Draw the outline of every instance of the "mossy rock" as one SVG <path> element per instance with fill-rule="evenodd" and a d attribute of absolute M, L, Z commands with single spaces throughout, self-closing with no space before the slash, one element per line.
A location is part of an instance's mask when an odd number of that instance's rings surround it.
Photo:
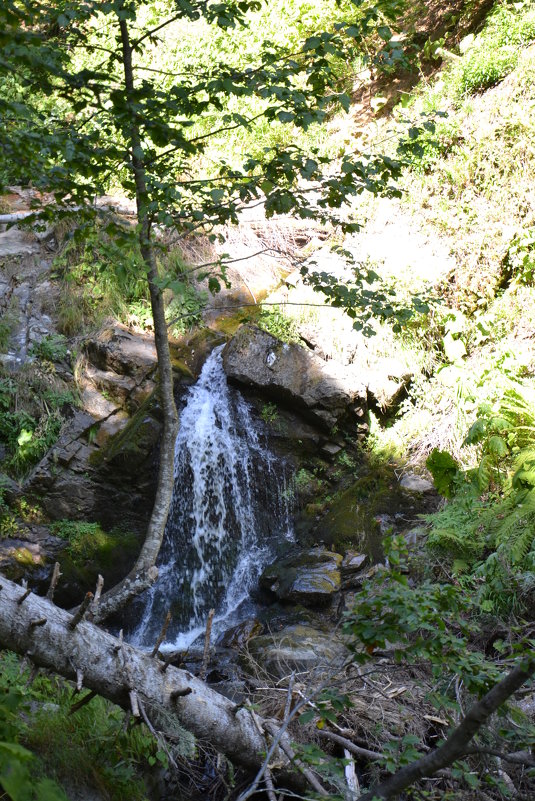
<path fill-rule="evenodd" d="M 67 542 L 60 557 L 62 576 L 58 591 L 58 595 L 63 603 L 78 603 L 86 592 L 94 587 L 99 574 L 103 575 L 106 587 L 111 587 L 127 574 L 132 566 L 139 551 L 141 543 L 138 537 L 133 533 L 116 529 L 107 532 L 99 524 L 80 521 L 60 521 L 52 526 L 53 532 Z"/>
<path fill-rule="evenodd" d="M 94 467 L 105 465 L 109 467 L 117 466 L 124 473 L 136 473 L 152 451 L 159 439 L 161 431 L 161 424 L 158 418 L 159 409 L 154 393 L 144 403 L 124 428 L 110 438 L 102 448 L 94 452 L 91 457 L 91 462 Z"/>
<path fill-rule="evenodd" d="M 401 488 L 393 468 L 389 465 L 372 470 L 339 495 L 330 505 L 329 510 L 309 536 L 316 541 L 321 541 L 345 553 L 348 549 L 355 550 L 367 555 L 372 563 L 381 562 L 384 556 L 382 542 L 386 532 L 390 529 L 395 532 L 406 526 L 408 521 L 424 510 L 415 498 Z"/>
<path fill-rule="evenodd" d="M 170 343 L 171 362 L 175 375 L 175 379 L 196 379 L 200 373 L 205 361 L 215 347 L 222 344 L 227 340 L 225 336 L 208 328 L 200 328 L 176 341 Z"/>
<path fill-rule="evenodd" d="M 323 664 L 328 665 L 332 671 L 333 665 L 341 664 L 347 655 L 346 647 L 329 632 L 307 625 L 298 624 L 288 626 L 275 635 L 261 635 L 250 640 L 248 644 L 248 654 L 241 658 L 246 668 L 256 664 L 275 678 L 281 678 L 293 672 L 307 672 Z"/>

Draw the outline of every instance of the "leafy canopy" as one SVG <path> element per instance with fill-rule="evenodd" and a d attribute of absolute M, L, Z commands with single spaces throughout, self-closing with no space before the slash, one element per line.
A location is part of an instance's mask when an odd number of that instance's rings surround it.
<path fill-rule="evenodd" d="M 336 106 L 348 109 L 350 100 L 340 79 L 340 65 L 364 59 L 377 69 L 391 70 L 409 57 L 393 37 L 394 23 L 404 6 L 404 0 L 332 0 L 340 17 L 325 31 L 310 31 L 299 44 L 265 41 L 252 62 L 224 50 L 217 62 L 174 64 L 167 49 L 181 33 L 199 24 L 219 34 L 247 28 L 265 3 L 255 0 L 216 2 L 165 0 L 142 3 L 131 0 L 6 0 L 0 9 L 0 184 L 30 182 L 45 195 L 39 210 L 40 218 L 74 217 L 82 232 L 96 214 L 104 214 L 93 202 L 111 189 L 135 197 L 135 164 L 143 171 L 144 187 L 138 198 L 138 215 L 153 226 L 213 234 L 214 226 L 237 222 L 241 209 L 263 203 L 266 215 L 289 213 L 336 224 L 343 233 L 359 228 L 349 215 L 337 212 L 350 198 L 365 192 L 397 194 L 393 181 L 401 173 L 397 160 L 376 154 L 346 153 L 335 164 L 316 149 L 303 147 L 290 140 L 287 144 L 273 143 L 231 160 L 206 158 L 210 139 L 247 131 L 251 139 L 261 125 L 288 125 L 298 131 L 323 122 Z M 362 281 L 348 294 L 331 286 L 317 273 L 307 278 L 322 289 L 336 306 L 355 307 L 362 289 Z M 398 313 L 388 298 L 371 288 L 363 306 L 390 317 Z M 130 232 L 109 219 L 107 233 L 124 243 Z"/>

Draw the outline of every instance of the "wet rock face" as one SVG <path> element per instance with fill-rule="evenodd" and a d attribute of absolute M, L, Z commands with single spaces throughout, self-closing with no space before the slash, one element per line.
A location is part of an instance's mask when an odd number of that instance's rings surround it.
<path fill-rule="evenodd" d="M 225 348 L 223 355 L 224 368 L 228 378 L 284 403 L 290 403 L 324 428 L 330 429 L 342 418 L 349 415 L 359 419 L 364 417 L 366 405 L 366 389 L 362 377 L 334 362 L 327 362 L 300 345 L 285 343 L 253 325 L 246 325 L 241 328 Z"/>
<path fill-rule="evenodd" d="M 317 547 L 275 562 L 266 569 L 261 576 L 260 583 L 263 588 L 275 594 L 278 599 L 285 602 L 300 604 L 307 607 L 317 607 L 326 606 L 331 603 L 341 587 L 341 569 L 342 555 Z"/>

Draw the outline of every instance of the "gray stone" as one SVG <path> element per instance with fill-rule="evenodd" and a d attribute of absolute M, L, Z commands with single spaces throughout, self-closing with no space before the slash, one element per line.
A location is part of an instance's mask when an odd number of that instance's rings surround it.
<path fill-rule="evenodd" d="M 223 352 L 223 361 L 226 374 L 233 381 L 252 387 L 268 396 L 301 409 L 322 426 L 330 429 L 344 416 L 362 412 L 366 404 L 366 393 L 364 382 L 354 371 L 332 361 L 326 362 L 299 344 L 282 342 L 270 334 L 252 325 L 247 325 L 240 328 Z"/>
<path fill-rule="evenodd" d="M 11 504 L 16 498 L 20 496 L 22 491 L 20 485 L 4 473 L 0 473 L 0 488 L 5 499 Z"/>
<path fill-rule="evenodd" d="M 348 551 L 345 555 L 342 564 L 342 575 L 349 575 L 358 572 L 365 562 L 368 557 L 364 554 L 359 553 L 352 551 Z"/>
<path fill-rule="evenodd" d="M 333 442 L 326 442 L 321 446 L 320 451 L 322 455 L 330 459 L 334 458 L 336 455 L 342 451 L 342 447 Z"/>
<path fill-rule="evenodd" d="M 400 486 L 407 491 L 417 493 L 425 493 L 433 491 L 434 489 L 433 483 L 427 479 L 412 473 L 407 473 L 402 478 L 400 482 Z"/>
<path fill-rule="evenodd" d="M 86 341 L 84 348 L 93 365 L 102 371 L 107 371 L 141 380 L 154 371 L 157 359 L 153 338 L 145 335 L 133 334 L 126 327 L 116 324 L 99 333 L 96 338 Z"/>

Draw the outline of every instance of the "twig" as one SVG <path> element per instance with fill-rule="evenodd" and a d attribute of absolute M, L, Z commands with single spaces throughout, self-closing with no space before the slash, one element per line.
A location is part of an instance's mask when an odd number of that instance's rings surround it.
<path fill-rule="evenodd" d="M 284 714 L 284 720 L 288 718 L 291 712 L 291 708 L 293 697 L 293 689 L 295 682 L 295 672 L 292 672 L 289 682 L 285 707 Z"/>
<path fill-rule="evenodd" d="M 138 703 L 142 718 L 150 732 L 157 742 L 160 748 L 165 751 L 170 764 L 175 768 L 177 768 L 177 764 L 173 757 L 172 753 L 169 749 L 165 740 L 154 728 L 146 712 L 144 704 L 139 697 L 138 699 Z"/>
<path fill-rule="evenodd" d="M 269 801 L 277 801 L 271 771 L 269 767 L 266 767 L 264 777 L 265 784 L 268 797 Z"/>
<path fill-rule="evenodd" d="M 31 589 L 29 588 L 27 589 L 26 589 L 22 596 L 17 600 L 17 604 L 20 605 L 26 600 L 31 593 Z"/>
<path fill-rule="evenodd" d="M 351 801 L 356 801 L 360 794 L 360 787 L 357 776 L 355 767 L 355 763 L 348 749 L 344 749 L 344 756 L 347 763 L 344 770 L 347 785 Z"/>
<path fill-rule="evenodd" d="M 263 762 L 258 771 L 253 781 L 247 789 L 238 797 L 237 801 L 247 801 L 255 792 L 270 762 L 273 755 L 279 746 L 281 740 L 291 722 L 302 708 L 308 703 L 308 699 L 302 699 L 294 708 L 288 718 L 284 720 L 278 731 L 273 737 L 269 748 Z"/>
<path fill-rule="evenodd" d="M 210 642 L 212 625 L 215 612 L 213 608 L 209 610 L 206 626 L 204 645 L 203 658 L 199 676 L 203 681 L 207 671 L 210 653 Z"/>
<path fill-rule="evenodd" d="M 311 770 L 298 759 L 294 751 L 288 744 L 281 740 L 279 744 L 281 749 L 292 763 L 295 764 L 316 792 L 322 796 L 328 797 L 328 793 Z M 267 730 L 271 732 L 276 728 L 267 720 L 265 724 Z"/>
<path fill-rule="evenodd" d="M 192 688 L 186 687 L 187 688 L 173 690 L 170 694 L 170 700 L 175 701 L 179 698 L 185 697 L 193 692 Z"/>
<path fill-rule="evenodd" d="M 140 718 L 140 711 L 137 694 L 135 690 L 130 690 L 129 695 L 132 713 L 135 718 Z"/>
<path fill-rule="evenodd" d="M 30 628 L 34 628 L 42 626 L 46 624 L 47 620 L 46 616 L 41 618 L 30 621 L 30 625 L 29 623 Z"/>
<path fill-rule="evenodd" d="M 29 675 L 25 685 L 26 688 L 29 688 L 33 683 L 38 674 L 39 670 L 38 666 L 32 663 Z"/>
<path fill-rule="evenodd" d="M 76 690 L 77 692 L 81 692 L 83 685 L 84 674 L 82 670 L 81 669 L 77 669 L 76 674 Z"/>
<path fill-rule="evenodd" d="M 47 592 L 46 597 L 49 601 L 53 601 L 54 594 L 59 580 L 62 574 L 60 570 L 60 562 L 55 562 L 50 584 Z"/>
<path fill-rule="evenodd" d="M 88 614 L 88 618 L 91 622 L 96 616 L 98 611 L 98 607 L 104 584 L 104 580 L 103 576 L 99 574 L 98 577 L 95 591 L 94 598 Z"/>
<path fill-rule="evenodd" d="M 340 745 L 345 749 L 356 755 L 375 760 L 380 759 L 384 759 L 384 754 L 366 749 L 356 745 L 348 739 L 337 734 L 324 729 L 318 729 L 316 734 L 324 739 L 328 739 Z"/>
<path fill-rule="evenodd" d="M 69 629 L 74 630 L 83 618 L 94 596 L 92 592 L 88 592 L 76 612 L 72 617 L 68 624 Z"/>
<path fill-rule="evenodd" d="M 167 614 L 163 625 L 152 652 L 151 651 L 151 656 L 154 657 L 156 656 L 160 647 L 166 636 L 167 630 L 172 618 L 170 609 Z"/>
<path fill-rule="evenodd" d="M 97 694 L 96 690 L 91 690 L 78 701 L 71 706 L 68 714 L 72 715 L 92 700 Z"/>
<path fill-rule="evenodd" d="M 464 755 L 488 755 L 496 757 L 499 759 L 515 764 L 523 765 L 531 767 L 535 767 L 535 759 L 528 751 L 508 754 L 495 749 L 483 747 L 475 747 L 464 750 Z"/>
<path fill-rule="evenodd" d="M 403 767 L 397 772 L 362 796 L 361 801 L 371 801 L 376 797 L 383 799 L 389 799 L 397 796 L 421 778 L 432 776 L 464 755 L 472 739 L 495 711 L 535 673 L 535 653 L 526 657 L 486 694 L 469 709 L 461 722 L 441 746 L 423 757 Z"/>

